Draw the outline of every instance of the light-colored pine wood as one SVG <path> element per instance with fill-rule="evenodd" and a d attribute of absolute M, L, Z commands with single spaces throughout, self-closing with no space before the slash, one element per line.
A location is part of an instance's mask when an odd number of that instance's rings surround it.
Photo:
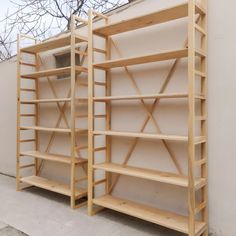
<path fill-rule="evenodd" d="M 22 178 L 21 177 L 21 182 L 25 183 L 41 188 L 54 192 L 56 192 L 67 196 L 71 196 L 70 186 L 65 184 L 59 183 L 55 181 L 49 180 L 48 179 L 37 176 L 30 176 Z M 87 190 L 86 189 L 78 188 L 75 191 L 76 197 L 83 196 L 84 196 L 87 194 Z"/>
<path fill-rule="evenodd" d="M 20 155 L 23 156 L 27 156 L 36 158 L 45 160 L 54 162 L 58 162 L 66 164 L 71 164 L 71 158 L 72 157 L 63 155 L 48 153 L 37 151 L 27 151 L 25 152 L 21 152 Z M 81 158 L 76 158 L 75 161 L 76 164 L 82 164 L 87 163 L 87 159 Z"/>
<path fill-rule="evenodd" d="M 129 66 L 133 65 L 149 63 L 153 62 L 162 61 L 180 58 L 187 57 L 188 53 L 187 55 L 188 50 L 186 49 L 178 49 L 180 50 L 175 50 L 162 52 L 153 54 L 145 55 L 137 57 L 130 57 L 119 59 L 111 60 L 100 63 L 95 63 L 94 66 L 95 68 L 102 69 L 114 68 L 118 67 Z"/>
<path fill-rule="evenodd" d="M 195 31 L 194 27 L 195 23 L 195 0 L 189 0 L 188 5 L 188 91 L 189 95 L 188 102 L 188 228 L 190 236 L 194 236 L 196 231 L 195 216 L 196 196 L 196 192 L 194 181 L 195 183 L 195 124 L 195 101 L 194 97 L 195 89 L 195 57 L 196 53 L 195 48 Z"/>
<path fill-rule="evenodd" d="M 188 218 L 177 214 L 162 210 L 138 203 L 133 202 L 128 200 L 119 198 L 109 195 L 104 196 L 93 199 L 93 203 L 103 207 L 109 208 L 122 213 L 137 217 L 138 218 L 149 221 L 153 223 L 158 224 L 183 233 L 187 234 L 189 233 L 188 228 Z M 195 235 L 199 235 L 206 226 L 205 222 L 196 221 Z"/>
<path fill-rule="evenodd" d="M 176 141 L 187 142 L 188 140 L 188 136 L 172 135 L 157 134 L 145 133 L 126 132 L 110 131 L 100 131 L 96 130 L 92 132 L 95 135 L 107 135 L 121 137 L 135 137 L 151 139 L 167 140 Z M 199 137 L 195 137 L 194 143 L 205 142 L 205 137 L 197 136 Z"/>
<path fill-rule="evenodd" d="M 45 103 L 60 102 L 70 102 L 70 98 L 58 98 L 54 99 L 41 99 L 27 100 L 23 100 L 22 99 L 21 104 L 30 104 L 41 103 Z"/>
<path fill-rule="evenodd" d="M 93 102 L 94 92 L 93 82 L 94 80 L 93 75 L 94 77 L 93 68 L 93 32 L 92 34 L 93 26 L 92 20 L 93 18 L 93 14 L 91 9 L 90 8 L 88 15 L 88 215 L 92 216 L 93 214 L 93 204 L 94 184 L 93 186 L 94 178 L 93 168 L 94 160 L 94 139 L 93 135 L 94 125 L 94 118 L 93 120 L 94 112 L 94 106 Z"/>
<path fill-rule="evenodd" d="M 130 166 L 111 163 L 104 163 L 100 164 L 97 164 L 93 166 L 96 169 L 107 171 L 113 173 L 119 174 L 141 178 L 155 181 L 168 184 L 184 187 L 188 187 L 188 178 L 176 174 L 149 169 L 142 168 L 138 167 L 134 167 Z M 195 185 L 196 189 L 197 189 L 205 185 L 206 181 L 204 179 L 199 178 L 195 180 Z"/>
<path fill-rule="evenodd" d="M 16 127 L 17 125 L 16 138 L 16 188 L 19 192 L 20 188 L 20 149 L 20 117 L 21 119 L 20 112 L 20 101 L 21 99 L 20 94 L 21 80 L 20 76 L 21 72 L 20 65 L 21 58 L 20 49 L 20 45 L 21 37 L 18 33 L 17 38 L 17 72 L 16 76 L 17 84 L 17 92 L 16 90 L 17 98 L 17 122 Z"/>
<path fill-rule="evenodd" d="M 153 99 L 157 98 L 161 99 L 174 98 L 186 98 L 188 97 L 188 93 L 174 93 L 170 94 L 153 94 L 143 95 L 139 95 L 115 96 L 100 97 L 96 97 L 92 100 L 97 101 L 101 101 L 118 100 L 127 100 L 144 99 Z"/>
<path fill-rule="evenodd" d="M 71 32 L 61 38 L 58 38 L 38 43 L 29 47 L 21 49 L 19 45 L 18 54 L 18 69 L 21 66 L 29 66 L 35 68 L 35 72 L 24 74 L 18 73 L 19 79 L 32 79 L 35 84 L 35 88 L 22 88 L 18 86 L 20 92 L 33 92 L 34 98 L 30 100 L 18 100 L 19 107 L 21 105 L 30 104 L 34 105 L 34 113 L 24 114 L 18 113 L 18 118 L 23 117 L 33 118 L 34 125 L 30 126 L 21 126 L 19 121 L 19 131 L 30 130 L 34 130 L 34 138 L 24 139 L 20 140 L 17 137 L 17 145 L 28 142 L 34 142 L 34 151 L 19 152 L 17 163 L 17 170 L 18 176 L 17 189 L 22 181 L 31 185 L 36 186 L 60 193 L 65 194 L 65 191 L 67 191 L 66 195 L 70 196 L 72 208 L 77 208 L 83 206 L 87 201 L 76 205 L 76 200 L 87 195 L 87 190 L 84 190 L 82 194 L 78 194 L 78 190 L 76 184 L 75 168 L 80 165 L 87 175 L 87 170 L 84 165 L 87 165 L 87 160 L 81 157 L 80 150 L 76 150 L 77 144 L 77 136 L 82 135 L 84 136 L 88 134 L 88 129 L 79 129 L 72 123 L 75 123 L 75 106 L 80 103 L 88 103 L 88 98 L 75 98 L 75 92 L 76 86 L 80 83 L 77 83 L 80 74 L 84 72 L 87 73 L 87 68 L 83 66 L 87 52 L 87 37 L 82 36 L 75 34 L 75 20 L 81 20 L 77 17 L 73 16 L 71 28 Z M 71 166 L 71 182 L 68 186 L 38 177 L 43 166 L 45 160 L 67 164 Z M 38 53 L 61 47 L 68 46 L 70 45 L 71 57 L 71 66 L 62 68 L 50 69 L 43 70 L 43 61 Z M 55 127 L 41 127 L 39 120 L 39 111 L 38 107 L 40 103 L 55 103 L 59 111 L 59 117 L 56 123 Z M 71 138 L 71 155 L 67 156 L 52 154 L 49 153 L 55 137 L 56 133 L 61 133 L 68 134 Z M 54 83 L 50 76 L 64 75 L 65 74 L 71 76 L 71 80 L 67 80 L 72 84 L 67 97 L 63 98 L 58 97 Z M 39 94 L 39 80 L 36 79 L 42 77 L 46 78 L 54 97 L 49 99 L 40 99 Z M 39 142 L 38 133 L 41 131 L 50 132 L 49 141 L 47 146 L 45 152 L 39 151 Z M 80 51 L 81 59 L 79 67 L 75 65 L 75 48 L 80 43 L 86 46 L 85 52 Z M 19 169 L 35 167 L 34 176 L 25 177 L 20 183 L 20 179 Z M 20 166 L 20 157 L 27 156 L 34 158 L 34 164 Z M 25 61 L 21 61 L 20 53 L 33 55 L 35 58 L 35 63 Z M 66 105 L 70 103 L 71 109 L 71 120 L 69 123 L 65 114 Z M 62 118 L 65 123 L 65 128 L 61 128 L 60 125 Z M 20 46 L 20 39 L 23 38 L 30 38 L 26 36 L 23 36 L 18 40 Z"/>
<path fill-rule="evenodd" d="M 101 36 L 106 42 L 109 36 L 177 19 L 187 17 L 188 25 L 188 39 L 183 49 L 168 51 L 136 57 L 123 58 L 122 54 L 113 40 L 109 48 L 101 49 L 94 49 L 93 52 L 105 52 L 110 51 L 113 45 L 120 59 L 111 59 L 106 57 L 105 61 L 93 63 L 91 55 L 91 69 L 89 73 L 91 77 L 91 86 L 96 85 L 96 79 L 93 74 L 93 69 L 100 69 L 105 70 L 105 76 L 106 80 L 111 75 L 107 72 L 112 68 L 123 67 L 127 76 L 134 87 L 136 95 L 106 95 L 102 97 L 95 96 L 90 103 L 92 107 L 97 102 L 105 102 L 105 106 L 110 108 L 105 112 L 111 112 L 111 101 L 126 100 L 132 100 L 137 99 L 141 104 L 147 113 L 147 117 L 144 122 L 139 132 L 112 131 L 112 128 L 108 129 L 107 123 L 111 118 L 105 120 L 107 128 L 103 131 L 93 129 L 92 137 L 100 135 L 108 136 L 134 138 L 126 156 L 122 164 L 115 164 L 111 162 L 111 156 L 104 158 L 104 163 L 97 163 L 92 166 L 94 162 L 94 152 L 110 150 L 111 146 L 109 142 L 104 146 L 94 147 L 93 138 L 90 153 L 91 160 L 89 168 L 91 178 L 90 185 L 91 196 L 89 199 L 89 214 L 93 216 L 93 204 L 112 209 L 144 219 L 165 226 L 175 229 L 175 222 L 168 223 L 170 216 L 164 217 L 158 222 L 152 220 L 158 215 L 157 212 L 153 213 L 155 209 L 150 206 L 151 215 L 142 212 L 139 217 L 139 211 L 144 205 L 137 204 L 131 211 L 127 210 L 132 205 L 137 203 L 130 202 L 124 199 L 118 199 L 107 195 L 93 199 L 94 187 L 107 181 L 108 172 L 116 174 L 114 180 L 108 192 L 105 184 L 104 193 L 111 193 L 118 180 L 120 175 L 124 175 L 178 185 L 188 189 L 188 205 L 189 215 L 184 218 L 184 229 L 178 230 L 191 236 L 208 235 L 207 220 L 207 159 L 206 151 L 207 147 L 206 122 L 207 122 L 206 107 L 207 100 L 206 87 L 207 76 L 206 67 L 207 50 L 206 45 L 207 32 L 206 25 L 206 11 L 207 7 L 206 0 L 199 1 L 197 5 L 195 0 L 188 0 L 186 3 L 146 15 L 110 24 L 94 29 L 89 40 L 93 38 L 93 34 Z M 171 157 L 179 172 L 183 173 L 171 150 L 166 142 L 173 141 L 186 142 L 188 146 L 188 175 L 177 175 L 179 182 L 175 179 L 175 174 L 128 166 L 128 162 L 138 142 L 142 138 L 161 140 Z M 172 135 L 162 134 L 161 130 L 153 115 L 156 106 L 162 98 L 188 98 L 188 135 Z M 167 60 L 175 59 L 169 72 L 158 94 L 151 94 L 143 95 L 132 74 L 127 66 L 135 65 Z M 188 61 L 188 93 L 166 94 L 164 92 L 173 74 L 180 59 L 186 57 Z M 94 174 L 92 168 L 105 171 L 105 179 L 101 180 L 94 180 Z M 149 120 L 152 121 L 158 134 L 152 133 L 144 133 L 145 128 Z M 195 107 L 196 99 L 200 99 L 201 109 L 201 114 L 196 117 Z M 195 151 L 196 145 L 201 145 L 201 159 L 197 161 Z M 201 124 L 201 132 L 200 136 L 196 136 L 195 129 L 195 120 Z M 195 39 L 195 31 L 202 37 L 200 49 L 198 48 Z M 195 79 L 200 79 L 201 85 L 201 91 L 195 92 Z M 202 198 L 200 204 L 196 200 L 196 190 L 202 193 Z M 202 217 L 201 227 L 194 216 L 199 213 Z M 153 103 L 151 110 L 145 103 L 145 99 L 154 99 L 148 103 Z M 94 128 L 93 121 L 97 117 L 91 112 L 91 127 Z M 201 173 L 200 177 L 195 176 L 195 168 L 201 168 L 196 173 Z M 196 67 L 195 62 L 200 62 L 200 68 Z M 89 24 L 91 34 L 92 24 L 92 20 Z M 111 85 L 107 86 L 111 90 Z"/>
<path fill-rule="evenodd" d="M 50 39 L 32 46 L 26 47 L 21 49 L 22 52 L 25 52 L 30 53 L 28 52 L 34 53 L 38 53 L 51 50 L 62 47 L 69 46 L 71 43 L 70 38 L 71 40 L 71 37 L 69 33 L 68 35 L 56 38 Z M 87 38 L 81 35 L 76 35 L 75 43 L 87 42 Z"/>
<path fill-rule="evenodd" d="M 53 76 L 64 75 L 70 73 L 71 69 L 71 67 L 62 67 L 64 68 L 49 69 L 44 71 L 40 71 L 28 74 L 24 74 L 20 76 L 23 78 L 26 78 L 35 79 L 43 77 Z M 86 72 L 87 74 L 87 68 L 80 66 L 75 66 L 75 69 L 76 73 L 82 72 Z"/>
<path fill-rule="evenodd" d="M 110 24 L 94 29 L 94 33 L 100 36 L 104 37 L 109 35 L 113 35 L 133 30 L 139 29 L 145 27 L 170 21 L 182 18 L 188 16 L 188 3 L 178 5 L 169 7 L 170 8 L 163 9 L 153 13 L 125 20 L 115 23 Z M 196 4 L 196 14 L 201 14 L 201 15 L 205 14 L 205 10 L 200 6 Z"/>

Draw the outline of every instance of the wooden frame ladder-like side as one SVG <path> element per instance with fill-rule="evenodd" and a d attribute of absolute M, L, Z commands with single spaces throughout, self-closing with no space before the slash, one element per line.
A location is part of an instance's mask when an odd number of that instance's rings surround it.
<path fill-rule="evenodd" d="M 77 23 L 80 22 L 87 24 L 87 20 L 84 20 L 79 17 L 71 15 L 71 33 L 61 37 L 38 43 L 33 38 L 26 36 L 18 35 L 17 72 L 17 162 L 16 166 L 17 190 L 24 189 L 21 185 L 27 187 L 34 186 L 65 195 L 70 197 L 71 203 L 71 208 L 77 208 L 83 206 L 87 203 L 87 190 L 76 186 L 83 181 L 87 181 L 87 159 L 82 157 L 81 150 L 87 149 L 87 145 L 78 145 L 78 138 L 87 135 L 87 129 L 76 128 L 78 123 L 75 119 L 82 118 L 87 118 L 87 114 L 81 114 L 76 107 L 79 104 L 87 104 L 88 100 L 87 98 L 76 97 L 77 86 L 88 86 L 80 81 L 80 73 L 87 73 L 87 68 L 83 66 L 87 53 L 87 46 L 88 42 L 87 37 L 77 34 L 76 29 Z M 70 46 L 71 63 L 69 67 L 46 70 L 42 70 L 43 64 L 39 53 L 67 46 Z M 43 166 L 45 161 L 57 162 L 70 165 L 70 184 L 67 185 L 46 179 L 40 176 Z M 54 127 L 43 127 L 39 126 L 39 103 L 55 103 L 59 111 L 59 116 Z M 57 133 L 61 133 L 68 134 L 70 138 L 70 155 L 62 155 L 49 153 Z M 70 88 L 65 99 L 58 97 L 53 80 L 49 77 L 66 74 L 70 74 Z M 50 99 L 39 99 L 39 80 L 41 77 L 46 79 L 53 94 L 54 98 Z M 39 151 L 39 139 L 38 132 L 50 132 L 49 141 L 44 151 Z M 35 142 L 34 151 L 29 151 L 21 150 L 21 143 Z M 21 88 L 21 79 L 28 80 L 32 80 L 35 84 L 34 88 Z M 21 132 L 27 130 L 33 130 L 34 134 L 34 138 L 26 139 L 21 140 Z M 20 171 L 22 169 L 31 168 L 34 167 L 34 172 L 33 176 L 22 177 Z M 34 106 L 34 112 L 21 114 L 21 105 L 27 105 Z M 21 48 L 21 40 L 25 38 L 34 40 L 34 45 Z M 21 158 L 28 157 L 34 158 L 34 164 L 21 165 Z M 35 63 L 22 61 L 22 54 L 30 55 L 35 58 Z M 22 65 L 27 67 L 31 67 L 35 68 L 34 72 L 26 74 L 21 69 Z M 33 99 L 23 99 L 21 92 L 30 93 L 35 93 Z M 28 126 L 22 125 L 21 117 L 34 119 L 33 125 L 28 125 L 29 120 L 24 123 Z M 77 168 L 80 166 L 84 169 L 85 176 L 77 177 Z M 70 103 L 70 122 L 68 122 L 65 112 L 68 103 Z M 81 55 L 80 66 L 76 65 L 75 58 L 76 54 Z M 86 43 L 85 51 L 76 48 L 79 43 Z M 62 120 L 66 123 L 66 128 L 59 128 Z"/>
<path fill-rule="evenodd" d="M 89 148 L 88 169 L 88 214 L 92 215 L 103 209 L 108 208 L 152 222 L 192 236 L 208 235 L 207 150 L 207 0 L 198 1 L 190 0 L 185 3 L 142 16 L 114 23 L 108 22 L 107 16 L 89 10 L 88 35 L 88 74 L 89 96 L 88 109 L 89 135 L 88 144 Z M 171 21 L 180 18 L 186 18 L 188 22 L 188 33 L 186 41 L 181 49 L 140 56 L 124 58 L 121 51 L 111 36 L 121 33 L 139 29 L 152 25 Z M 124 175 L 184 187 L 188 196 L 188 216 L 181 215 L 112 196 L 113 190 L 119 180 L 120 175 Z M 177 174 L 129 166 L 128 163 L 140 139 L 148 139 L 159 140 L 167 152 L 176 169 Z M 184 136 L 180 135 L 167 135 L 163 134 L 157 121 L 154 116 L 154 112 L 159 103 L 160 99 L 178 99 L 184 98 L 188 107 L 188 134 Z M 113 131 L 111 125 L 111 117 L 112 107 L 110 102 L 114 100 L 138 100 L 147 114 L 138 132 L 125 132 Z M 129 66 L 167 60 L 174 60 L 166 77 L 157 94 L 151 94 L 143 95 L 131 71 Z M 178 65 L 181 58 L 188 58 L 188 91 L 184 93 L 164 93 Z M 111 68 L 122 68 L 134 87 L 136 94 L 124 96 L 111 96 Z M 134 138 L 121 165 L 111 162 L 111 138 L 113 137 L 119 137 Z M 188 149 L 188 174 L 184 173 L 182 166 L 169 145 L 169 141 L 186 142 Z M 94 35 L 105 40 L 105 49 L 99 49 L 95 47 Z M 105 25 L 93 29 L 93 16 L 105 19 Z M 105 130 L 96 130 L 95 119 L 105 119 Z M 94 52 L 104 53 L 104 62 L 94 63 Z M 156 133 L 145 133 L 145 128 L 149 121 L 154 125 Z M 104 97 L 96 97 L 97 86 L 105 86 L 105 92 Z M 97 197 L 95 191 L 95 187 L 104 184 L 104 195 Z M 105 108 L 105 114 L 97 114 L 96 103 L 103 103 Z M 102 151 L 104 155 L 105 163 L 97 163 L 95 154 Z M 101 170 L 105 172 L 104 179 L 95 179 L 95 170 Z M 97 147 L 96 137 L 105 136 L 105 144 Z M 94 70 L 100 70 L 104 72 L 104 81 L 97 81 L 101 76 L 100 72 L 98 77 Z M 120 58 L 111 60 L 111 46 Z M 151 108 L 146 105 L 146 99 L 154 99 Z M 201 201 L 196 197 L 199 192 L 201 196 Z"/>
<path fill-rule="evenodd" d="M 201 6 L 204 10 L 204 14 L 201 14 L 198 23 L 195 22 L 195 18 L 196 0 L 189 0 L 188 7 L 188 79 L 189 99 L 188 104 L 189 108 L 188 127 L 188 201 L 189 223 L 189 236 L 199 235 L 208 236 L 208 192 L 207 177 L 208 179 L 207 168 L 208 160 L 207 153 L 207 0 L 201 0 Z M 197 89 L 196 80 L 200 80 L 199 93 L 206 98 L 200 101 L 200 115 L 196 115 L 197 106 L 196 105 L 196 101 L 194 95 Z M 199 68 L 197 68 L 197 62 L 195 58 L 197 47 L 196 36 L 200 34 L 200 50 L 203 54 L 200 58 Z M 200 144 L 194 143 L 196 132 L 195 128 L 198 122 L 200 125 L 200 132 L 202 137 L 206 140 Z M 195 188 L 197 170 L 200 172 L 200 177 L 205 180 L 205 184 L 199 189 Z M 198 215 L 204 224 L 200 232 L 196 232 L 196 218 Z M 201 191 L 201 198 L 200 202 L 197 202 L 196 197 L 197 191 Z M 200 158 L 197 158 L 196 146 L 200 145 Z"/>

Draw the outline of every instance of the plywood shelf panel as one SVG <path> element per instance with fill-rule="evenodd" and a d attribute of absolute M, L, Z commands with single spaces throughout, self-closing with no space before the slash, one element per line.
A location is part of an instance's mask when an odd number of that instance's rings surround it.
<path fill-rule="evenodd" d="M 96 169 L 103 170 L 108 172 L 120 174 L 135 177 L 151 180 L 159 182 L 178 186 L 183 187 L 188 187 L 188 178 L 184 176 L 181 176 L 176 174 L 165 172 L 154 170 L 136 167 L 134 167 L 123 165 L 111 163 L 103 163 L 101 164 L 97 164 L 93 166 Z M 196 190 L 197 189 L 203 186 L 207 182 L 202 178 L 196 178 L 195 183 Z"/>
<path fill-rule="evenodd" d="M 47 153 L 38 151 L 27 151 L 25 152 L 21 152 L 20 155 L 23 156 L 28 156 L 40 159 L 45 160 L 56 162 L 58 162 L 66 164 L 71 164 L 72 157 L 63 155 Z M 82 158 L 75 158 L 75 163 L 78 164 L 83 164 L 87 163 L 87 160 Z"/>
<path fill-rule="evenodd" d="M 109 195 L 104 195 L 104 196 L 93 199 L 93 203 L 97 205 L 117 211 L 126 214 L 157 224 L 183 233 L 188 234 L 188 218 L 184 216 L 170 212 L 158 209 L 153 207 L 127 200 L 119 198 Z M 198 235 L 206 228 L 206 224 L 200 221 L 196 221 L 195 226 L 195 234 Z"/>
<path fill-rule="evenodd" d="M 60 37 L 44 41 L 45 42 L 38 43 L 34 45 L 27 47 L 21 49 L 22 52 L 31 53 L 38 53 L 63 47 L 68 46 L 70 45 L 71 41 L 71 36 L 70 34 L 63 37 Z M 87 37 L 80 35 L 76 35 L 75 39 L 76 43 L 86 42 L 88 41 Z"/>
<path fill-rule="evenodd" d="M 50 69 L 42 71 L 34 72 L 35 73 L 25 74 L 21 75 L 22 78 L 26 78 L 35 79 L 43 77 L 54 76 L 63 75 L 67 74 L 71 72 L 71 67 L 64 67 L 62 68 Z M 75 66 L 75 69 L 76 73 L 83 72 L 87 72 L 87 68 L 79 66 Z"/>
<path fill-rule="evenodd" d="M 163 9 L 156 12 L 145 15 L 114 23 L 109 24 L 102 27 L 97 28 L 93 30 L 94 34 L 96 34 L 103 37 L 111 35 L 113 35 L 130 31 L 150 26 L 157 24 L 159 24 L 178 19 L 183 18 L 188 16 L 188 3 L 178 5 L 169 7 L 170 8 Z M 200 5 L 196 4 L 195 10 L 196 14 L 199 14 L 204 15 L 205 11 Z"/>
<path fill-rule="evenodd" d="M 155 139 L 164 140 L 177 141 L 186 142 L 188 141 L 188 137 L 187 136 L 173 135 L 156 134 L 146 133 L 125 132 L 112 131 L 97 131 L 99 130 L 93 131 L 94 136 L 95 135 L 104 135 L 122 137 L 140 138 Z M 195 141 L 196 143 L 201 142 L 205 142 L 205 137 L 199 136 L 195 138 Z"/>
<path fill-rule="evenodd" d="M 137 57 L 130 57 L 119 59 L 104 61 L 106 62 L 96 63 L 94 64 L 94 68 L 102 69 L 106 69 L 120 67 L 129 66 L 133 65 L 149 63 L 153 62 L 162 61 L 180 58 L 187 57 L 188 55 L 188 50 L 186 49 L 180 49 L 176 50 L 166 51 L 162 52 L 153 54 L 145 55 Z"/>
<path fill-rule="evenodd" d="M 38 187 L 44 189 L 54 192 L 56 192 L 67 196 L 71 196 L 71 192 L 70 187 L 71 186 L 60 183 L 59 183 L 55 181 L 49 180 L 45 178 L 37 176 L 27 176 L 29 177 L 25 177 L 21 178 L 21 182 Z M 86 195 L 88 190 L 80 188 L 76 188 L 75 192 L 76 196 L 77 197 L 81 196 L 81 197 Z"/>

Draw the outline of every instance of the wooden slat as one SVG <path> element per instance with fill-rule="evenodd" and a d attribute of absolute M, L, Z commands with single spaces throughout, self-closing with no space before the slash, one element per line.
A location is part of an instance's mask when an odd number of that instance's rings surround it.
<path fill-rule="evenodd" d="M 100 164 L 95 164 L 93 167 L 96 169 L 102 170 L 110 172 L 129 176 L 141 178 L 155 181 L 168 184 L 184 187 L 188 187 L 188 178 L 184 176 L 181 176 L 176 174 L 165 172 L 155 170 L 136 167 L 134 167 L 123 165 L 111 163 L 104 163 Z M 200 186 L 207 182 L 203 179 L 197 178 L 196 177 L 195 184 L 196 189 Z"/>
<path fill-rule="evenodd" d="M 69 185 L 67 185 L 53 181 L 37 176 L 31 176 L 27 177 L 21 178 L 21 182 L 23 182 L 40 188 L 45 189 L 50 191 L 59 193 L 67 196 L 71 196 L 71 191 Z M 87 191 L 86 189 L 78 188 L 77 188 L 75 192 L 76 196 L 82 196 L 86 195 Z"/>
<path fill-rule="evenodd" d="M 185 3 L 184 4 L 168 7 L 170 8 L 163 9 L 156 12 L 137 17 L 115 23 L 109 24 L 105 26 L 94 29 L 94 33 L 100 36 L 106 37 L 105 36 L 113 35 L 138 29 L 145 27 L 170 21 L 182 18 L 188 16 L 188 5 L 189 4 Z M 205 12 L 202 7 L 196 5 L 196 14 L 205 14 Z"/>
<path fill-rule="evenodd" d="M 22 88 L 21 87 L 20 91 L 29 92 L 36 92 L 36 89 Z"/>
<path fill-rule="evenodd" d="M 57 98 L 53 99 L 41 99 L 27 100 L 23 100 L 22 99 L 21 104 L 31 104 L 40 103 L 44 103 L 59 102 L 70 102 L 70 98 Z"/>
<path fill-rule="evenodd" d="M 167 140 L 178 141 L 182 141 L 186 142 L 188 141 L 188 137 L 186 136 L 170 135 L 158 134 L 144 133 L 126 132 L 108 131 L 94 131 L 93 134 L 96 135 L 106 135 L 122 137 L 135 137 L 151 139 Z M 200 142 L 204 142 L 206 138 L 199 136 L 195 138 L 196 143 Z"/>
<path fill-rule="evenodd" d="M 180 50 L 175 50 L 162 52 L 153 54 L 145 55 L 137 57 L 129 57 L 120 59 L 110 60 L 100 63 L 95 63 L 94 66 L 96 68 L 102 69 L 106 69 L 120 67 L 134 65 L 148 63 L 159 61 L 163 61 L 167 60 L 180 58 L 187 57 L 188 53 L 188 50 L 186 49 L 178 49 Z"/>
<path fill-rule="evenodd" d="M 58 38 L 56 38 L 44 41 L 45 42 L 38 43 L 38 44 L 27 47 L 21 49 L 22 52 L 33 53 L 37 53 L 46 51 L 51 50 L 57 48 L 64 47 L 70 45 L 70 41 L 71 37 L 70 35 L 66 35 L 66 36 Z M 85 42 L 87 41 L 87 38 L 83 36 L 79 35 L 76 35 L 76 43 Z"/>
<path fill-rule="evenodd" d="M 28 114 L 24 113 L 26 114 L 20 114 L 21 117 L 35 117 L 37 115 L 35 114 Z"/>
<path fill-rule="evenodd" d="M 206 75 L 206 74 L 200 71 L 196 70 L 195 69 L 195 74 L 201 77 L 204 77 L 205 79 Z"/>
<path fill-rule="evenodd" d="M 126 214 L 157 224 L 183 233 L 188 234 L 188 218 L 184 216 L 173 213 L 155 208 L 146 205 L 115 197 L 108 195 L 107 195 L 93 199 L 93 203 L 97 205 L 101 206 Z M 196 221 L 195 234 L 197 235 L 206 226 L 204 222 Z"/>
<path fill-rule="evenodd" d="M 22 78 L 35 79 L 42 77 L 55 76 L 62 75 L 70 73 L 71 69 L 70 67 L 64 67 L 62 68 L 50 69 L 42 71 L 35 72 L 33 73 L 21 75 Z M 79 66 L 76 66 L 75 69 L 77 73 L 82 72 L 87 72 L 87 68 Z"/>
<path fill-rule="evenodd" d="M 206 52 L 201 49 L 195 49 L 195 55 L 201 57 L 206 57 Z"/>
<path fill-rule="evenodd" d="M 71 158 L 72 157 L 63 155 L 47 153 L 38 151 L 27 151 L 25 152 L 21 152 L 20 155 L 23 156 L 28 156 L 44 160 L 50 161 L 63 163 L 67 164 L 71 164 Z M 76 165 L 77 164 L 82 164 L 87 163 L 87 160 L 82 158 L 75 158 Z"/>
<path fill-rule="evenodd" d="M 188 94 L 186 93 L 174 93 L 170 94 L 155 94 L 143 95 L 139 95 L 121 96 L 116 96 L 100 97 L 96 97 L 92 100 L 97 101 L 101 101 L 118 100 L 125 100 L 142 99 L 147 99 L 164 98 L 187 98 L 188 96 Z"/>
<path fill-rule="evenodd" d="M 20 129 L 23 130 L 36 130 L 41 131 L 56 132 L 66 133 L 70 133 L 71 131 L 70 129 L 62 128 L 51 128 L 47 127 L 33 126 L 21 126 Z M 76 128 L 76 132 L 78 132 L 82 133 L 87 132 L 87 130 L 77 129 Z"/>
<path fill-rule="evenodd" d="M 200 26 L 197 24 L 195 24 L 195 27 L 197 31 L 204 35 L 206 35 L 206 33 L 204 29 Z"/>

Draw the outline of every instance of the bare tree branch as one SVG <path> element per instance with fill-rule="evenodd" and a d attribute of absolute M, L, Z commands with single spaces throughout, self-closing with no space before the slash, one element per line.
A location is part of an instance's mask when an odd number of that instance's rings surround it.
<path fill-rule="evenodd" d="M 74 14 L 83 17 L 87 17 L 88 8 L 91 8 L 97 11 L 102 12 L 115 8 L 123 4 L 128 2 L 128 0 L 12 0 L 12 11 L 6 13 L 6 17 L 2 20 L 0 20 L 1 28 L 2 32 L 0 32 L 0 61 L 10 58 L 15 52 L 16 33 L 27 34 L 42 40 L 51 36 L 69 29 L 71 16 Z"/>

